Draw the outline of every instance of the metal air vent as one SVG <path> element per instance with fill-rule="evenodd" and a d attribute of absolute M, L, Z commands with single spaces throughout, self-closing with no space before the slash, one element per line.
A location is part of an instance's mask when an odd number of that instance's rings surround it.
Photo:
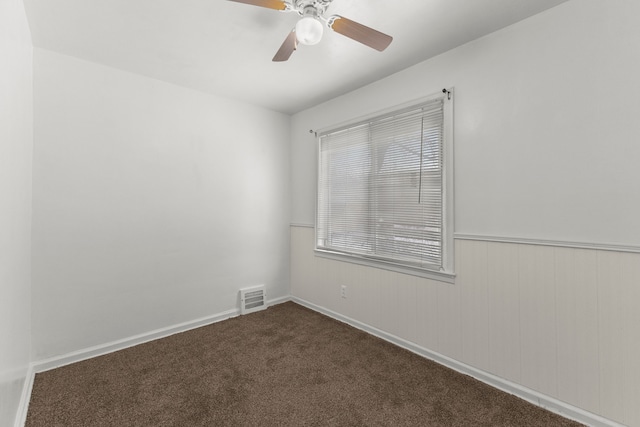
<path fill-rule="evenodd" d="M 267 308 L 266 303 L 266 291 L 264 285 L 263 285 L 242 289 L 240 291 L 240 312 L 242 315 L 265 309 Z"/>

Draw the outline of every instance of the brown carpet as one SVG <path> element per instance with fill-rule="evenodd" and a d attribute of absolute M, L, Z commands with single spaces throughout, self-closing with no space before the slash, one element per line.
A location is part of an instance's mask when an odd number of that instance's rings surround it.
<path fill-rule="evenodd" d="M 288 301 L 263 311 L 235 318 L 36 375 L 27 418 L 26 426 L 305 426 L 576 426 L 580 425 L 351 327 Z"/>

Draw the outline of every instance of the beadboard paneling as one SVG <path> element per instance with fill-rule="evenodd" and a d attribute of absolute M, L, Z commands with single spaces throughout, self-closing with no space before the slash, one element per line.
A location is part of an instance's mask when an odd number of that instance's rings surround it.
<path fill-rule="evenodd" d="M 598 317 L 594 314 L 598 313 L 597 288 L 597 251 L 579 249 L 555 248 L 555 273 L 557 304 L 558 308 L 557 315 L 557 360 L 558 394 L 563 396 L 565 400 L 577 406 L 590 408 L 595 412 L 600 412 L 599 395 L 593 391 L 599 389 L 599 375 L 593 375 L 599 371 L 598 336 Z"/>
<path fill-rule="evenodd" d="M 598 325 L 599 349 L 599 396 L 602 416 L 614 418 L 617 414 L 624 414 L 624 391 L 622 385 L 625 379 L 625 354 L 619 350 L 625 347 L 625 337 L 629 332 L 629 326 L 624 324 L 624 312 L 619 309 L 624 303 L 624 284 L 622 280 L 622 266 L 624 257 L 615 252 L 604 252 L 598 252 L 597 261 L 597 283 L 608 283 L 607 289 L 598 285 Z"/>
<path fill-rule="evenodd" d="M 516 245 L 518 257 L 519 317 L 521 353 L 521 383 L 527 387 L 559 399 L 557 392 L 557 312 L 554 277 L 554 250 L 543 246 Z"/>
<path fill-rule="evenodd" d="M 468 364 L 484 370 L 489 370 L 489 312 L 488 297 L 487 246 L 486 242 L 477 241 L 471 242 L 456 241 L 456 251 L 459 256 L 459 269 L 456 284 L 460 289 L 460 295 L 462 331 L 462 361 Z"/>
<path fill-rule="evenodd" d="M 313 228 L 291 227 L 291 277 L 292 295 L 333 311 L 430 350 L 608 419 L 631 426 L 640 426 L 640 318 L 640 254 L 533 244 L 456 240 L 456 284 L 451 284 L 313 256 Z M 347 286 L 347 298 L 340 298 L 340 288 Z"/>
<path fill-rule="evenodd" d="M 503 378 L 507 378 L 519 383 L 521 379 L 521 344 L 519 308 L 520 304 L 518 274 L 518 256 L 517 245 L 511 244 L 502 244 L 487 242 L 487 272 L 489 316 L 489 350 L 490 366 L 488 370 Z"/>

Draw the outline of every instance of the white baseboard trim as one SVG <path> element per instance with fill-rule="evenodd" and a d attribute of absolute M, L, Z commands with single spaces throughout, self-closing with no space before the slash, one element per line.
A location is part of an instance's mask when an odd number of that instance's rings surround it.
<path fill-rule="evenodd" d="M 34 362 L 34 372 L 39 373 L 67 365 L 107 354 L 158 339 L 164 338 L 169 336 L 238 316 L 239 314 L 239 309 L 233 309 L 221 313 L 170 326 L 122 339 L 99 345 L 75 351 L 62 355 L 49 358 Z"/>
<path fill-rule="evenodd" d="M 292 295 L 291 300 L 310 309 L 321 313 L 396 345 L 459 372 L 470 376 L 495 388 L 516 396 L 533 404 L 565 417 L 593 427 L 624 427 L 623 425 L 569 404 L 531 389 L 481 370 L 420 346 L 361 322 Z"/>
<path fill-rule="evenodd" d="M 240 315 L 239 309 L 233 309 L 224 312 L 167 327 L 104 344 L 80 350 L 34 362 L 29 365 L 18 410 L 15 421 L 15 427 L 23 427 L 26 421 L 30 399 L 36 374 L 67 365 L 128 348 L 158 339 L 164 338 L 172 335 L 215 323 Z M 291 300 L 290 295 L 273 299 L 266 301 L 269 307 L 283 303 Z"/>
<path fill-rule="evenodd" d="M 151 341 L 163 338 L 197 328 L 235 317 L 240 315 L 240 310 L 236 308 L 224 312 L 186 322 L 155 330 L 145 333 L 103 344 L 42 360 L 33 363 L 35 373 L 43 372 L 63 366 L 107 354 Z M 267 300 L 267 306 L 273 306 L 290 300 L 289 296 Z"/>
<path fill-rule="evenodd" d="M 267 301 L 268 307 L 291 301 L 350 325 L 454 370 L 473 377 L 487 384 L 565 417 L 593 427 L 625 427 L 620 424 L 543 394 L 427 349 L 371 326 L 294 296 L 286 296 Z M 26 421 L 29 402 L 34 382 L 35 374 L 73 363 L 125 349 L 137 345 L 228 319 L 239 315 L 239 309 L 233 309 L 218 314 L 156 330 L 109 343 L 80 350 L 63 355 L 31 363 L 26 376 L 21 400 L 15 422 L 15 427 L 23 427 Z"/>
<path fill-rule="evenodd" d="M 281 297 L 274 299 L 268 300 L 267 303 L 268 307 L 269 307 L 281 304 L 292 300 L 290 295 L 286 295 L 288 296 Z"/>
<path fill-rule="evenodd" d="M 57 356 L 37 361 L 30 364 L 28 377 L 25 381 L 22 398 L 16 420 L 15 427 L 23 427 L 26 421 L 29 403 L 36 374 L 85 360 L 104 355 L 158 339 L 159 339 L 231 318 L 239 315 L 239 309 L 233 309 L 221 313 L 178 324 L 122 339 Z"/>
<path fill-rule="evenodd" d="M 20 400 L 17 411 L 14 424 L 15 427 L 22 427 L 25 425 L 28 409 L 30 398 L 32 392 L 35 375 L 33 364 L 31 363 L 28 367 L 26 375 L 24 382 Z"/>

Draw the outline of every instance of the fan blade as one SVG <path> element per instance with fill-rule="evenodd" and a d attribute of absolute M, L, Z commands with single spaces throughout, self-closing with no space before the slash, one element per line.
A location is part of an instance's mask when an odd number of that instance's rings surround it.
<path fill-rule="evenodd" d="M 295 28 L 289 34 L 274 57 L 273 57 L 272 61 L 276 62 L 280 62 L 287 61 L 290 57 L 292 53 L 296 50 L 297 46 L 297 40 L 295 32 Z"/>
<path fill-rule="evenodd" d="M 389 45 L 393 39 L 392 37 L 366 26 L 338 15 L 335 15 L 329 18 L 328 23 L 329 27 L 335 31 L 343 35 L 379 51 L 385 50 Z"/>
<path fill-rule="evenodd" d="M 258 6 L 277 10 L 281 10 L 281 11 L 286 9 L 286 5 L 283 1 L 279 0 L 228 0 L 231 1 Z"/>

